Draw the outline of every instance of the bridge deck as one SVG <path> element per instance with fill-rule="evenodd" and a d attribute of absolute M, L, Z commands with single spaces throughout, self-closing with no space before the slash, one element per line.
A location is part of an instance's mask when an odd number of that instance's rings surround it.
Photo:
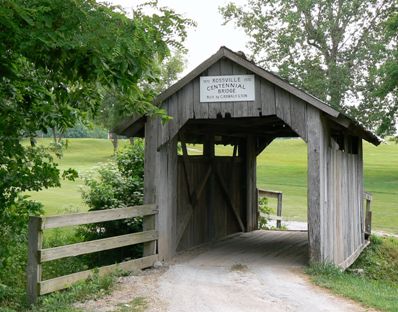
<path fill-rule="evenodd" d="M 270 231 L 259 230 L 251 232 L 236 234 L 219 241 L 191 251 L 181 253 L 175 260 L 188 261 L 194 264 L 203 264 L 228 266 L 229 265 L 238 264 L 262 265 L 267 263 L 280 265 L 295 266 L 302 266 L 308 264 L 308 233 L 301 231 Z"/>

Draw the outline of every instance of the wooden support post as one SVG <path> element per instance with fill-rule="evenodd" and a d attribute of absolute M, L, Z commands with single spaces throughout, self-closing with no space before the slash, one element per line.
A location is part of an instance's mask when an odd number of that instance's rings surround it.
<path fill-rule="evenodd" d="M 258 208 L 256 204 L 257 189 L 256 184 L 256 143 L 255 136 L 248 136 L 246 142 L 245 155 L 246 163 L 245 161 L 246 169 L 246 225 L 245 227 L 247 232 L 251 231 L 256 230 L 258 222 L 257 219 L 257 212 Z"/>
<path fill-rule="evenodd" d="M 371 230 L 372 214 L 371 208 L 372 194 L 367 192 L 364 192 L 364 196 L 366 201 L 365 220 L 365 239 L 368 239 L 371 234 Z"/>
<path fill-rule="evenodd" d="M 282 228 L 281 227 L 282 208 L 282 193 L 279 193 L 277 199 L 277 214 L 278 218 L 276 224 L 278 229 Z"/>
<path fill-rule="evenodd" d="M 27 300 L 29 305 L 35 304 L 38 296 L 40 292 L 39 285 L 42 275 L 39 252 L 42 248 L 42 230 L 41 226 L 42 222 L 40 217 L 31 216 L 29 220 L 28 229 L 28 254 L 27 277 Z"/>
<path fill-rule="evenodd" d="M 308 193 L 307 197 L 308 205 L 308 225 L 309 247 L 310 262 L 323 262 L 323 245 L 325 237 L 322 234 L 322 229 L 324 225 L 324 191 L 325 187 L 324 182 L 324 170 L 325 162 L 323 150 L 323 143 L 324 129 L 322 123 L 320 112 L 314 108 L 308 106 L 307 114 L 308 134 L 308 142 L 307 147 L 308 151 L 307 155 L 308 159 Z"/>
<path fill-rule="evenodd" d="M 145 149 L 144 172 L 144 203 L 148 204 L 156 202 L 156 194 L 157 190 L 156 186 L 157 160 L 157 146 L 158 142 L 157 131 L 159 124 L 157 120 L 153 118 L 149 118 L 145 126 Z M 152 230 L 156 228 L 156 216 L 154 215 L 143 217 L 143 231 Z M 143 244 L 143 257 L 148 256 L 156 254 L 157 250 L 156 241 L 152 241 Z"/>

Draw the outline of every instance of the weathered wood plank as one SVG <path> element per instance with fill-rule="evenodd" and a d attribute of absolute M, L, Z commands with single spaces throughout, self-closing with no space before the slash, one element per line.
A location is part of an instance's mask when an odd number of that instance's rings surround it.
<path fill-rule="evenodd" d="M 291 126 L 294 131 L 306 142 L 307 142 L 307 132 L 306 111 L 307 105 L 305 102 L 298 98 L 293 96 L 290 96 L 290 102 L 291 108 L 290 106 L 291 114 Z"/>
<path fill-rule="evenodd" d="M 261 189 L 258 189 L 259 196 L 262 197 L 275 198 L 277 199 L 282 192 L 278 191 L 266 190 L 259 188 Z"/>
<path fill-rule="evenodd" d="M 286 123 L 286 124 L 291 125 L 290 104 L 290 97 L 289 93 L 282 89 L 278 88 L 277 87 L 275 91 L 276 105 L 276 115 Z"/>
<path fill-rule="evenodd" d="M 208 103 L 209 109 L 209 113 L 208 118 L 212 119 L 216 119 L 217 118 L 217 114 L 221 113 L 221 103 L 219 102 L 210 102 Z M 220 62 L 218 62 L 209 67 L 208 70 L 208 76 L 217 76 L 221 75 L 220 66 Z"/>
<path fill-rule="evenodd" d="M 35 304 L 38 296 L 40 292 L 39 288 L 39 284 L 42 277 L 42 273 L 40 260 L 38 250 L 42 249 L 42 241 L 43 243 L 41 227 L 42 229 L 42 218 L 33 216 L 29 217 L 28 232 L 28 253 L 27 276 L 27 298 L 28 304 Z"/>
<path fill-rule="evenodd" d="M 239 214 L 235 206 L 230 197 L 230 195 L 226 186 L 225 182 L 222 177 L 218 169 L 214 164 L 213 167 L 213 171 L 214 171 L 217 178 L 222 191 L 228 204 L 235 216 L 238 222 L 242 232 L 246 231 L 245 230 L 245 227 Z"/>
<path fill-rule="evenodd" d="M 85 213 L 78 213 L 58 216 L 42 217 L 42 229 L 46 229 L 62 227 L 79 225 L 103 222 L 123 219 L 136 217 L 141 216 L 153 215 L 158 213 L 157 207 L 153 203 L 148 205 L 135 206 L 129 207 L 104 210 L 87 212 Z"/>
<path fill-rule="evenodd" d="M 261 111 L 263 116 L 276 115 L 275 91 L 275 86 L 271 84 L 267 81 L 265 80 L 261 80 L 261 93 L 262 109 Z"/>
<path fill-rule="evenodd" d="M 178 104 L 177 108 L 178 112 L 177 113 L 179 117 L 178 118 L 178 129 L 182 128 L 184 125 L 188 120 L 193 118 L 193 105 L 194 107 L 193 99 L 193 95 L 194 91 L 193 82 L 190 82 L 190 83 L 183 87 L 178 93 Z"/>
<path fill-rule="evenodd" d="M 158 137 L 158 133 L 160 125 L 160 121 L 156 118 L 148 118 L 145 127 L 145 148 L 144 171 L 144 204 L 156 203 L 156 167 L 157 163 L 156 161 L 157 155 Z M 143 216 L 143 230 L 154 230 L 156 225 L 156 217 L 155 215 Z M 156 242 L 148 242 L 144 243 L 143 250 L 143 255 L 146 256 L 152 255 L 156 253 Z"/>
<path fill-rule="evenodd" d="M 257 195 L 256 180 L 256 151 L 255 136 L 247 136 L 246 147 L 246 181 L 246 231 L 252 231 L 257 229 L 257 212 L 256 199 Z"/>
<path fill-rule="evenodd" d="M 322 154 L 321 138 L 323 133 L 322 124 L 319 111 L 309 106 L 307 113 L 308 133 L 308 142 L 307 146 L 308 150 L 308 193 L 307 197 L 308 205 L 308 225 L 309 247 L 310 260 L 316 262 L 322 262 L 322 254 L 321 250 L 322 246 L 321 242 L 322 238 L 321 233 L 322 229 L 321 224 L 323 224 L 321 211 L 323 210 L 323 204 L 321 194 L 321 190 L 323 187 L 323 182 L 321 178 Z"/>
<path fill-rule="evenodd" d="M 88 278 L 94 274 L 94 270 L 88 270 L 56 278 L 40 282 L 40 295 L 46 294 L 54 291 L 64 289 L 69 287 L 76 282 L 84 280 Z M 97 269 L 100 276 L 108 274 L 117 269 L 129 271 L 133 271 L 142 269 L 153 266 L 153 265 L 158 259 L 158 255 L 152 255 L 150 256 L 141 258 L 127 261 L 117 264 L 110 265 L 102 267 Z"/>
<path fill-rule="evenodd" d="M 147 231 L 123 235 L 107 238 L 84 242 L 62 246 L 52 248 L 44 249 L 39 250 L 40 258 L 42 263 L 45 262 L 63 258 L 73 256 L 77 256 L 85 254 L 117 248 L 152 241 L 158 239 L 158 232 L 154 230 L 150 231 Z"/>

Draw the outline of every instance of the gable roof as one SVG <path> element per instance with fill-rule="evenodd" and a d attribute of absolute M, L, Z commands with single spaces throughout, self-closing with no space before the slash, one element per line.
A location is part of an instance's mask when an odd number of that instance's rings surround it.
<path fill-rule="evenodd" d="M 289 83 L 277 75 L 266 70 L 260 67 L 248 60 L 242 55 L 231 50 L 223 45 L 216 53 L 203 62 L 189 73 L 170 87 L 155 98 L 154 105 L 160 105 L 179 90 L 196 78 L 201 75 L 204 71 L 223 58 L 226 58 L 270 82 L 282 89 L 290 93 L 323 112 L 330 119 L 344 128 L 348 129 L 372 144 L 378 145 L 382 142 L 378 137 L 354 119 L 340 112 L 314 96 Z M 141 130 L 145 123 L 145 117 L 141 116 L 132 116 L 119 124 L 113 131 L 118 134 L 125 135 L 133 132 L 137 132 Z"/>

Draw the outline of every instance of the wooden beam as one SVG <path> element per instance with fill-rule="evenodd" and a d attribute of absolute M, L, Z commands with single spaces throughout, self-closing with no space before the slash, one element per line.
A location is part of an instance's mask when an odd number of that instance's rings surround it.
<path fill-rule="evenodd" d="M 77 256 L 90 253 L 123 247 L 155 240 L 158 238 L 158 232 L 154 230 L 150 231 L 147 231 L 135 233 L 116 236 L 107 238 L 84 242 L 74 244 L 39 250 L 41 262 L 45 262 L 72 256 Z"/>
<path fill-rule="evenodd" d="M 86 279 L 93 275 L 96 270 L 98 271 L 99 276 L 103 276 L 112 272 L 116 269 L 119 269 L 127 271 L 133 271 L 142 269 L 153 266 L 153 265 L 158 259 L 158 255 L 152 255 L 150 256 L 141 258 L 127 261 L 117 264 L 110 265 L 102 267 L 95 270 L 90 270 L 79 272 L 64 276 L 40 282 L 40 295 L 46 294 L 54 291 L 63 289 L 68 287 L 75 283 Z"/>
<path fill-rule="evenodd" d="M 96 223 L 123 219 L 149 215 L 153 215 L 159 213 L 155 204 L 151 204 L 149 205 L 134 206 L 130 207 L 93 211 L 82 213 L 78 213 L 65 215 L 45 217 L 42 218 L 42 222 L 41 229 L 46 229 L 70 226 Z"/>

